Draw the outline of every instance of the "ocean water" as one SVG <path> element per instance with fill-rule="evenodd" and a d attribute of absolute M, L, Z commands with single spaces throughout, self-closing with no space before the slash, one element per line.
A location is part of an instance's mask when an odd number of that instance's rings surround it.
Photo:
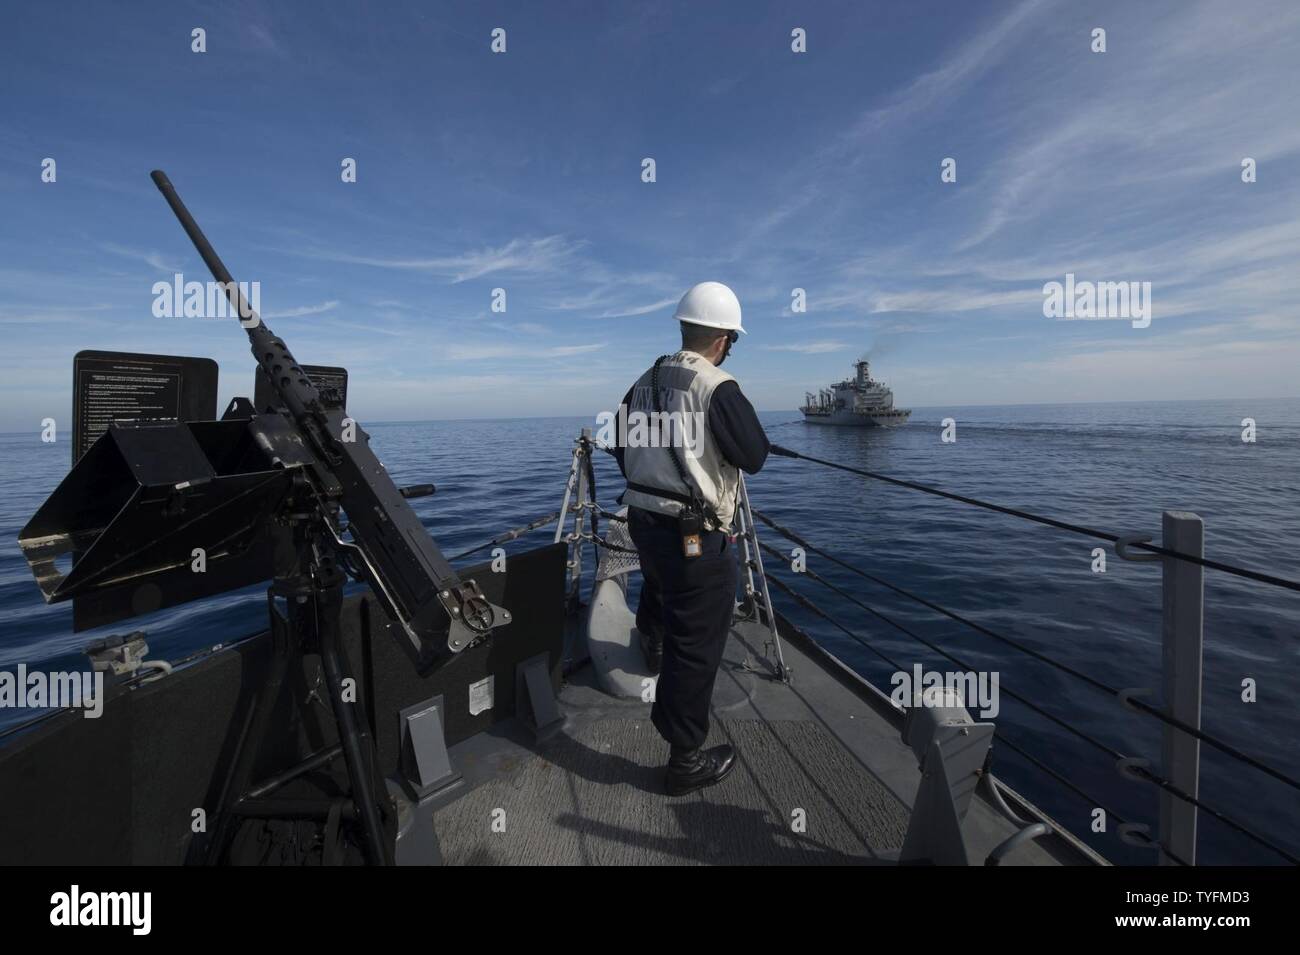
<path fill-rule="evenodd" d="M 810 454 L 1108 531 L 1158 534 L 1164 509 L 1192 510 L 1204 519 L 1208 557 L 1300 579 L 1300 399 L 1262 400 L 916 409 L 909 424 L 893 430 L 821 428 L 804 424 L 793 410 L 761 415 L 773 441 Z M 749 483 L 754 506 L 837 556 L 1114 687 L 1160 687 L 1160 564 L 1122 562 L 1108 547 L 1105 573 L 1093 573 L 1093 551 L 1101 542 L 800 461 L 776 457 Z M 436 482 L 437 495 L 411 502 L 444 552 L 450 556 L 559 508 L 574 438 L 589 418 L 366 424 L 374 446 L 398 483 Z M 1204 729 L 1292 776 L 1300 776 L 1300 594 L 1206 570 Z M 978 670 L 997 671 L 1001 684 L 1125 755 L 1159 760 L 1161 726 L 1057 670 L 809 554 L 807 566 Z M 68 470 L 67 443 L 47 445 L 32 433 L 0 435 L 0 667 L 80 668 L 82 646 L 103 632 L 72 633 L 69 605 L 45 606 L 16 543 L 17 532 Z M 1119 775 L 1108 756 L 1002 693 L 998 731 L 1085 791 L 1087 799 L 1031 767 L 1007 747 L 995 745 L 994 771 L 1117 862 L 1154 862 L 1151 852 L 1122 845 L 1111 819 L 1105 833 L 1093 833 L 1094 809 L 1102 804 L 1132 822 L 1156 824 L 1157 790 Z M 1295 790 L 1203 746 L 1201 800 L 1300 855 L 1300 801 Z M 266 608 L 260 587 L 106 628 L 146 630 L 153 656 L 172 658 L 262 628 Z M 953 664 L 787 567 L 775 571 L 879 651 L 905 665 L 954 671 Z M 887 692 L 893 669 L 853 640 L 776 592 L 779 609 Z M 1201 862 L 1277 862 L 1280 858 L 1202 812 Z M 611 510 L 622 485 L 612 458 L 596 456 L 598 499 Z M 508 546 L 509 550 L 542 544 L 554 533 L 549 527 Z M 941 420 L 955 418 L 957 442 L 941 442 Z M 1241 442 L 1241 420 L 1257 421 L 1257 442 Z M 1243 680 L 1255 681 L 1257 701 L 1242 701 Z M 790 546 L 768 531 L 764 539 L 788 551 Z M 0 711 L 0 726 L 23 713 Z"/>

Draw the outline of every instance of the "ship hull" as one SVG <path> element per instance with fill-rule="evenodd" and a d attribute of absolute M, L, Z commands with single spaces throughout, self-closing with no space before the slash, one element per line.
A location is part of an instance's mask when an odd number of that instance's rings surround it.
<path fill-rule="evenodd" d="M 910 411 L 883 414 L 857 413 L 844 410 L 837 410 L 827 414 L 811 414 L 804 412 L 805 423 L 828 426 L 849 427 L 893 427 L 906 423 L 910 415 Z"/>
<path fill-rule="evenodd" d="M 54 713 L 15 736 L 0 738 L 0 865 L 162 865 L 218 861 L 231 864 L 322 864 L 322 840 L 304 836 L 297 824 L 240 815 L 225 850 L 212 860 L 207 839 L 217 837 L 223 788 L 233 781 L 259 689 L 272 693 L 270 729 L 256 742 L 251 780 L 271 780 L 338 740 L 327 703 L 297 712 L 320 668 L 309 657 L 292 660 L 281 683 L 274 673 L 276 644 L 288 641 L 274 617 L 271 629 L 246 638 L 234 637 L 164 677 L 126 689 L 106 687 L 100 718 L 88 719 L 75 707 Z M 505 642 L 483 641 L 462 652 L 452 665 L 421 675 L 413 668 L 393 633 L 396 626 L 368 593 L 345 597 L 340 617 L 342 649 L 354 665 L 364 726 L 373 734 L 379 775 L 406 780 L 405 713 L 435 698 L 448 719 L 438 730 L 447 746 L 492 735 L 501 721 L 516 718 L 515 676 L 528 661 L 545 654 L 552 690 L 559 692 L 565 626 L 566 544 L 552 544 L 510 556 L 508 573 L 491 573 L 488 563 L 462 569 L 462 573 L 479 582 L 487 598 L 521 608 Z M 292 800 L 336 800 L 348 784 L 342 761 L 334 758 L 278 787 L 274 797 L 290 794 Z M 416 806 L 406 785 L 400 787 L 396 812 L 402 828 L 395 850 L 398 863 L 437 864 L 441 861 L 411 825 Z M 491 679 L 488 709 L 470 709 L 470 686 Z M 209 828 L 193 831 L 194 809 L 203 809 Z M 339 856 L 342 861 L 361 861 L 361 849 L 351 846 Z"/>

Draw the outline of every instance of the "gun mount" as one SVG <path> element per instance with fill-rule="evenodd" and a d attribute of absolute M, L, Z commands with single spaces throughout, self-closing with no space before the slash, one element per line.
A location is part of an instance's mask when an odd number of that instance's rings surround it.
<path fill-rule="evenodd" d="M 20 542 L 48 603 L 81 596 L 103 607 L 114 603 L 111 591 L 132 594 L 85 620 L 89 626 L 204 596 L 272 575 L 264 525 L 278 514 L 311 512 L 342 565 L 368 584 L 403 633 L 416 668 L 424 673 L 509 622 L 509 612 L 488 602 L 474 580 L 462 580 L 446 560 L 369 445 L 369 436 L 335 403 L 326 401 L 286 345 L 257 315 L 162 171 L 150 174 L 244 326 L 259 368 L 273 389 L 276 407 L 259 409 L 244 421 L 211 422 L 114 423 L 20 534 Z M 201 587 L 180 577 L 194 547 L 217 559 L 213 574 Z M 76 558 L 71 573 L 59 574 L 54 560 L 71 552 Z M 118 475 L 110 493 L 105 495 L 105 473 Z M 244 565 L 238 573 L 230 568 L 237 559 Z"/>
<path fill-rule="evenodd" d="M 267 678 L 254 692 L 247 733 L 242 737 L 220 800 L 219 820 L 205 849 L 208 860 L 220 859 L 247 818 L 335 817 L 340 810 L 331 800 L 267 800 L 266 792 L 342 755 L 352 791 L 348 812 L 370 863 L 392 863 L 397 810 L 378 771 L 372 729 L 342 692 L 349 680 L 347 655 L 341 652 L 340 619 L 344 583 L 349 575 L 368 584 L 421 676 L 511 623 L 511 613 L 487 600 L 473 579 L 461 579 L 431 538 L 406 499 L 434 492 L 431 484 L 398 489 L 369 445 L 369 437 L 347 414 L 340 391 L 324 396 L 284 342 L 261 321 L 162 171 L 150 174 L 247 332 L 262 382 L 271 389 L 258 406 L 237 397 L 220 422 L 171 419 L 112 420 L 20 533 L 19 543 L 47 602 L 74 600 L 74 629 L 86 629 L 269 579 L 272 632 L 280 634 Z M 259 746 L 270 730 L 275 700 L 292 661 L 306 654 L 319 655 L 338 735 L 338 745 L 307 758 L 272 784 L 254 784 Z M 205 570 L 196 574 L 190 560 L 199 553 Z M 58 562 L 71 556 L 67 572 Z"/>

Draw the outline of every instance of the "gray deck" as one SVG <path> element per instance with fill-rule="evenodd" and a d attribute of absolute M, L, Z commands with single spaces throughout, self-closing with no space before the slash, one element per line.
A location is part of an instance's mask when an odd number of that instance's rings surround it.
<path fill-rule="evenodd" d="M 664 744 L 652 726 L 644 720 L 609 719 L 579 724 L 540 754 L 523 759 L 515 772 L 482 785 L 437 815 L 445 861 L 451 864 L 805 864 L 867 862 L 875 860 L 874 844 L 900 844 L 907 818 L 899 802 L 874 780 L 863 779 L 859 767 L 815 721 L 726 720 L 714 725 L 714 742 L 732 742 L 741 754 L 738 766 L 729 778 L 709 792 L 671 800 L 663 794 L 661 783 Z M 794 810 L 803 808 L 809 821 L 806 834 L 793 833 L 789 821 Z M 493 833 L 489 824 L 494 808 L 504 809 L 505 831 Z"/>
<path fill-rule="evenodd" d="M 668 748 L 648 720 L 650 704 L 611 698 L 595 687 L 590 668 L 578 671 L 560 693 L 567 724 L 554 738 L 537 745 L 512 721 L 453 748 L 451 757 L 464 779 L 433 817 L 447 864 L 870 864 L 883 862 L 901 846 L 919 777 L 915 760 L 889 716 L 837 678 L 823 656 L 786 643 L 785 656 L 795 675 L 791 686 L 780 684 L 745 664 L 759 655 L 767 634 L 752 623 L 740 623 L 733 630 L 715 691 L 710 742 L 732 742 L 740 752 L 737 769 L 721 784 L 685 797 L 669 798 L 662 789 L 662 770 Z M 1015 829 L 977 797 L 966 819 L 967 839 L 975 862 Z M 1017 849 L 1003 864 L 1058 864 L 1062 851 L 1033 844 Z M 795 819 L 806 819 L 804 831 L 794 831 Z"/>

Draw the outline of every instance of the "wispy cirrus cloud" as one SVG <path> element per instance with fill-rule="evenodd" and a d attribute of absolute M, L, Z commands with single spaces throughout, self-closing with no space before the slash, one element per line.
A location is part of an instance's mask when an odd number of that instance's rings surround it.
<path fill-rule="evenodd" d="M 1011 9 L 974 29 L 932 68 L 910 80 L 842 125 L 811 151 L 807 160 L 784 172 L 783 200 L 751 221 L 731 251 L 733 260 L 749 255 L 759 240 L 781 229 L 790 229 L 799 236 L 799 218 L 820 204 L 824 214 L 843 215 L 853 208 L 840 184 L 847 173 L 861 165 L 868 150 L 878 152 L 889 145 L 901 126 L 917 121 L 934 122 L 938 113 L 951 107 L 968 86 L 1015 54 L 1014 40 L 1059 0 L 1022 0 Z"/>
<path fill-rule="evenodd" d="M 559 235 L 533 239 L 515 238 L 503 245 L 449 255 L 418 258 L 394 258 L 319 251 L 288 251 L 318 260 L 406 271 L 424 272 L 449 279 L 454 284 L 497 273 L 512 273 L 524 275 L 536 275 L 554 272 L 571 262 L 586 243 Z"/>
<path fill-rule="evenodd" d="M 954 98 L 980 76 L 1012 55 L 1013 41 L 1036 17 L 1053 10 L 1054 0 L 1022 0 L 985 29 L 976 31 L 932 69 L 914 78 L 880 105 L 866 110 L 845 134 L 846 143 L 855 145 L 899 124 L 924 118 L 938 108 L 949 108 Z"/>
<path fill-rule="evenodd" d="M 162 272 L 175 273 L 182 271 L 182 266 L 164 257 L 159 253 L 152 251 L 136 249 L 109 242 L 103 242 L 98 244 L 101 249 L 114 255 L 144 263 L 152 268 Z"/>
<path fill-rule="evenodd" d="M 340 304 L 338 300 L 331 300 L 314 305 L 304 306 L 285 310 L 264 313 L 263 317 L 267 319 L 277 319 L 301 317 L 326 313 L 334 310 Z"/>
<path fill-rule="evenodd" d="M 596 317 L 603 318 L 631 317 L 644 315 L 665 309 L 676 304 L 680 300 L 674 296 L 650 304 L 606 310 Z"/>
<path fill-rule="evenodd" d="M 39 308 L 37 309 L 0 309 L 0 325 L 27 325 L 74 324 L 87 322 L 86 309 L 56 308 L 51 309 Z"/>

